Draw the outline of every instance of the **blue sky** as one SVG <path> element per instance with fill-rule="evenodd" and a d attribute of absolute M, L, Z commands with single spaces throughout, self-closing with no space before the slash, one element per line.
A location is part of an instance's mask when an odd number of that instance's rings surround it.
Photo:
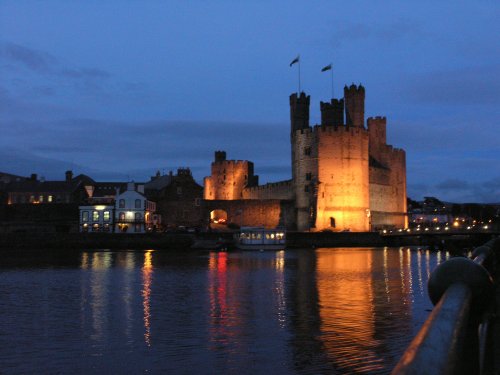
<path fill-rule="evenodd" d="M 100 180 L 147 180 L 152 174 L 189 166 L 199 183 L 209 173 L 214 150 L 227 150 L 228 158 L 252 160 L 262 183 L 290 178 L 289 112 L 288 96 L 297 90 L 297 69 L 288 64 L 300 52 L 302 89 L 311 95 L 311 125 L 320 121 L 319 102 L 329 100 L 331 93 L 330 73 L 320 73 L 322 67 L 333 62 L 335 97 L 342 91 L 343 84 L 362 83 L 366 89 L 366 116 L 385 115 L 388 120 L 388 142 L 407 151 L 408 195 L 415 199 L 432 195 L 448 201 L 500 202 L 500 139 L 498 132 L 500 97 L 500 4 L 496 1 L 349 1 L 210 1 L 0 1 L 0 171 L 23 175 L 37 173 L 49 179 L 62 179 L 67 168 Z"/>

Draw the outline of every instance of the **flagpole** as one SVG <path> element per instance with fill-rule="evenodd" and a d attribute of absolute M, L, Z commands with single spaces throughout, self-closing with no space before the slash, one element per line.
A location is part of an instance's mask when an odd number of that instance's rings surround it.
<path fill-rule="evenodd" d="M 331 86 L 332 96 L 332 100 L 334 97 L 334 90 L 333 75 L 333 67 L 331 70 Z"/>
<path fill-rule="evenodd" d="M 298 66 L 298 86 L 299 90 L 298 94 L 300 95 L 301 89 L 301 81 L 300 64 L 301 66 L 300 62 L 300 58 L 299 57 Z"/>

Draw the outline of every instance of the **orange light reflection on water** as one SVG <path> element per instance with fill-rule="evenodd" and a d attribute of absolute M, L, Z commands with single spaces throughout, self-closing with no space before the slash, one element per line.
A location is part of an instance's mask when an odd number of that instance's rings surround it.
<path fill-rule="evenodd" d="M 411 251 L 401 249 L 396 252 L 384 250 L 380 251 L 341 249 L 332 250 L 322 249 L 317 251 L 317 285 L 323 346 L 329 357 L 342 372 L 370 373 L 382 370 L 386 367 L 385 359 L 378 335 L 379 326 L 401 313 L 395 309 L 403 309 L 408 315 L 411 310 Z M 396 301 L 394 307 L 381 309 L 382 300 L 385 306 L 387 301 Z M 389 274 L 400 276 L 394 280 Z"/>
<path fill-rule="evenodd" d="M 142 269 L 143 288 L 141 293 L 143 298 L 143 318 L 145 331 L 144 335 L 144 339 L 147 346 L 151 346 L 151 325 L 150 321 L 151 317 L 150 305 L 151 293 L 151 289 L 153 269 L 152 256 L 153 258 L 153 250 L 149 250 L 144 253 L 144 261 Z"/>

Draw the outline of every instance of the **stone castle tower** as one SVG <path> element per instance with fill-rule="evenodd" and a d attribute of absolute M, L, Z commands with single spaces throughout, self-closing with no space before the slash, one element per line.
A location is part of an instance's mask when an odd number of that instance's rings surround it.
<path fill-rule="evenodd" d="M 243 199 L 243 190 L 247 187 L 252 187 L 258 185 L 258 176 L 254 175 L 254 167 L 253 163 L 249 161 L 233 160 L 226 160 L 226 151 L 215 151 L 215 161 L 211 165 L 211 176 L 204 178 L 204 199 L 209 200 L 234 200 Z"/>
<path fill-rule="evenodd" d="M 298 117 L 294 108 L 301 108 L 305 106 L 293 105 L 295 101 L 303 101 L 306 96 L 302 93 L 299 98 L 295 93 L 290 97 L 292 122 L 291 142 L 292 146 L 292 177 L 295 194 L 295 203 L 297 211 L 297 230 L 340 228 L 361 231 L 369 231 L 369 218 L 367 214 L 370 208 L 369 197 L 369 133 L 364 127 L 364 87 L 352 85 L 344 88 L 344 99 L 332 99 L 330 103 L 320 103 L 322 123 L 311 128 L 308 123 L 301 127 L 294 126 L 294 119 Z M 345 124 L 344 121 L 344 103 L 345 107 Z"/>
<path fill-rule="evenodd" d="M 344 86 L 344 99 L 333 99 L 328 103 L 320 102 L 321 124 L 313 127 L 309 126 L 309 108 L 310 98 L 304 93 L 290 95 L 292 162 L 292 177 L 298 230 L 338 230 L 369 231 L 374 225 L 405 226 L 406 198 L 406 177 L 404 151 L 394 149 L 386 144 L 385 127 L 385 118 L 368 119 L 368 130 L 364 125 L 364 110 L 365 90 L 363 86 L 354 84 L 349 87 Z"/>

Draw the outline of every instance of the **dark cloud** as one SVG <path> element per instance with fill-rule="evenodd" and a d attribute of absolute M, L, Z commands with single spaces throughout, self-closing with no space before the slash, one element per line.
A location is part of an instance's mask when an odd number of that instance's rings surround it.
<path fill-rule="evenodd" d="M 55 57 L 45 52 L 29 48 L 13 43 L 2 43 L 0 46 L 0 58 L 15 63 L 20 64 L 34 71 L 44 73 L 53 72 L 53 66 L 58 62 Z"/>
<path fill-rule="evenodd" d="M 91 78 L 102 79 L 111 77 L 110 73 L 100 69 L 76 68 L 68 68 L 66 69 L 62 69 L 60 73 L 65 77 L 81 79 L 84 78 Z"/>
<path fill-rule="evenodd" d="M 215 150 L 226 150 L 228 159 L 249 160 L 254 161 L 256 173 L 260 173 L 262 182 L 274 181 L 287 178 L 290 172 L 289 162 L 290 152 L 288 140 L 282 136 L 287 133 L 287 128 L 277 124 L 181 121 L 127 122 L 98 120 L 94 119 L 76 119 L 53 121 L 18 121 L 6 129 L 1 143 L 5 145 L 18 144 L 17 150 L 29 151 L 33 156 L 41 156 L 61 160 L 67 159 L 74 160 L 84 168 L 94 169 L 98 166 L 120 173 L 134 176 L 135 172 L 142 173 L 147 169 L 149 175 L 157 169 L 175 169 L 180 166 L 191 167 L 196 178 L 200 179 L 209 173 L 210 164 Z M 30 134 L 38 135 L 33 138 Z"/>
<path fill-rule="evenodd" d="M 338 47 L 345 43 L 370 40 L 371 39 L 377 42 L 382 42 L 387 43 L 410 36 L 417 35 L 421 35 L 425 32 L 421 25 L 414 20 L 404 18 L 400 18 L 383 24 L 367 23 L 347 23 L 339 26 L 333 36 L 333 43 Z"/>
<path fill-rule="evenodd" d="M 470 187 L 470 183 L 466 181 L 458 179 L 448 179 L 436 185 L 436 188 L 443 190 L 468 190 Z"/>
<path fill-rule="evenodd" d="M 473 66 L 452 69 L 430 71 L 414 75 L 403 81 L 400 87 L 400 93 L 409 100 L 416 101 L 420 103 L 440 105 L 485 105 L 500 104 L 500 98 L 500 63 L 487 65 Z"/>
<path fill-rule="evenodd" d="M 481 181 L 469 181 L 457 179 L 450 179 L 444 180 L 436 184 L 408 184 L 408 196 L 413 199 L 420 200 L 425 196 L 434 196 L 444 201 L 458 203 L 468 203 L 472 202 L 485 203 L 500 203 L 500 176 Z"/>
<path fill-rule="evenodd" d="M 96 68 L 66 66 L 62 61 L 49 53 L 13 43 L 8 42 L 0 43 L 0 60 L 6 61 L 15 64 L 19 64 L 35 72 L 39 73 L 48 74 L 57 77 L 63 77 L 73 79 L 105 79 L 111 76 L 109 72 Z"/>

